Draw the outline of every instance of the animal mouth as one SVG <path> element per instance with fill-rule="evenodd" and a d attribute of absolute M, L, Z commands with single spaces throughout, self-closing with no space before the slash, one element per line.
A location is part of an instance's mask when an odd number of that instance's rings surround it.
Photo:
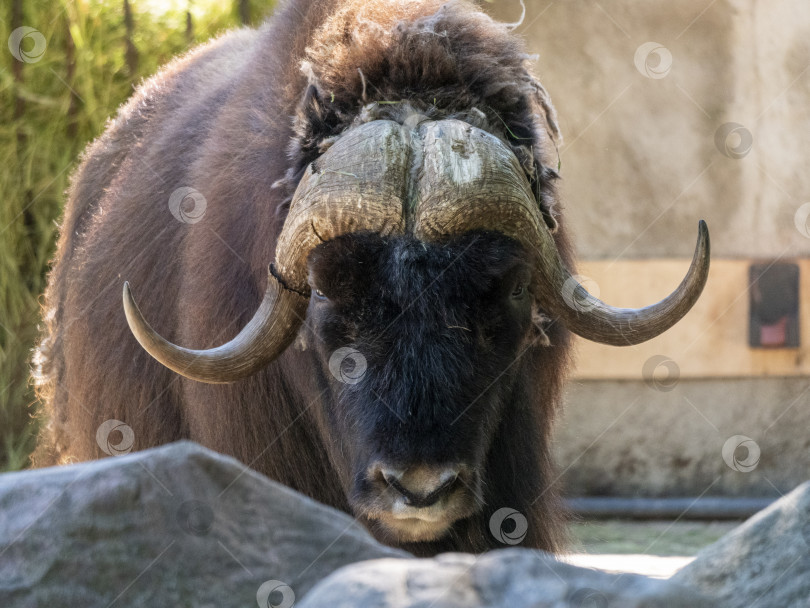
<path fill-rule="evenodd" d="M 395 505 L 391 511 L 382 511 L 368 514 L 367 517 L 378 524 L 386 536 L 390 536 L 401 542 L 421 542 L 437 540 L 445 535 L 457 518 L 452 516 L 448 509 L 438 508 L 434 506 L 425 508 L 401 507 Z"/>
<path fill-rule="evenodd" d="M 377 504 L 377 508 L 365 512 L 365 516 L 384 537 L 397 542 L 421 542 L 437 540 L 445 536 L 455 522 L 473 514 L 475 501 L 462 490 L 458 489 L 429 504 L 417 504 L 400 495 L 392 500 L 388 494 L 385 506 Z"/>
<path fill-rule="evenodd" d="M 399 499 L 393 506 L 389 514 L 392 519 L 407 522 L 411 520 L 436 523 L 441 522 L 446 522 L 448 518 L 448 508 L 434 505 L 427 507 L 416 507 L 406 504 Z"/>

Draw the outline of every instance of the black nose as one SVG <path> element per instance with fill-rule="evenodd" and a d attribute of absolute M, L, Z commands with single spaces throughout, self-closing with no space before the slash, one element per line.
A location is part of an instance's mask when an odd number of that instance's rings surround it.
<path fill-rule="evenodd" d="M 384 481 L 397 492 L 403 496 L 406 505 L 417 508 L 428 507 L 434 504 L 455 489 L 459 480 L 459 468 L 448 466 L 434 466 L 420 465 L 402 470 L 392 467 L 381 466 L 377 469 Z"/>

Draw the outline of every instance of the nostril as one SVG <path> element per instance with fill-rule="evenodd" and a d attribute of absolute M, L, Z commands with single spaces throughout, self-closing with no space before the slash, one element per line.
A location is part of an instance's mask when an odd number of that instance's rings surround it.
<path fill-rule="evenodd" d="M 450 493 L 456 487 L 459 475 L 458 469 L 451 467 L 437 467 L 419 466 L 409 468 L 405 470 L 381 467 L 379 471 L 386 484 L 404 497 L 406 505 L 414 507 L 427 507 L 436 503 L 444 496 Z"/>
<path fill-rule="evenodd" d="M 459 473 L 455 472 L 451 475 L 449 474 L 444 477 L 444 481 L 434 490 L 430 493 L 439 495 L 443 494 L 451 488 L 455 486 L 456 482 L 458 479 L 458 474 Z"/>
<path fill-rule="evenodd" d="M 394 483 L 398 483 L 402 476 L 403 471 L 394 469 L 386 468 L 380 468 L 380 473 L 385 482 L 389 485 L 393 485 Z"/>

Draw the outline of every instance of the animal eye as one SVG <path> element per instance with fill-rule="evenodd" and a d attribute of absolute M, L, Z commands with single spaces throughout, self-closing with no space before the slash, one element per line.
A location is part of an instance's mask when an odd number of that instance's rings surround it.
<path fill-rule="evenodd" d="M 316 298 L 321 299 L 326 299 L 326 297 L 324 293 L 321 290 L 315 289 L 313 293 L 315 294 Z"/>
<path fill-rule="evenodd" d="M 525 288 L 523 282 L 518 282 L 511 293 L 511 297 L 516 298 L 520 297 L 523 295 Z"/>

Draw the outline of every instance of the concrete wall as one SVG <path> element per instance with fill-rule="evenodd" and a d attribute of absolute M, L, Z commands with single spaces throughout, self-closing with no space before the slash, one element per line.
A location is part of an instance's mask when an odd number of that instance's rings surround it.
<path fill-rule="evenodd" d="M 808 382 L 806 378 L 753 378 L 680 381 L 671 391 L 660 391 L 641 382 L 625 381 L 573 381 L 569 387 L 565 414 L 557 429 L 557 457 L 562 468 L 570 467 L 565 474 L 567 489 L 573 495 L 604 494 L 652 496 L 691 495 L 776 496 L 810 477 L 810 416 Z M 737 471 L 723 458 L 723 445 L 734 436 L 745 436 L 755 441 L 760 451 L 758 463 L 750 472 L 745 472 L 746 448 L 742 445 L 737 451 Z"/>
<path fill-rule="evenodd" d="M 565 141 L 561 149 L 564 204 L 583 259 L 639 258 L 692 255 L 697 219 L 706 218 L 712 231 L 714 254 L 725 257 L 808 256 L 810 240 L 795 230 L 794 215 L 802 204 L 810 201 L 810 173 L 806 148 L 810 142 L 810 5 L 804 0 L 753 1 L 659 0 L 567 1 L 526 0 L 527 15 L 517 32 L 526 38 L 531 52 L 539 54 L 535 70 L 555 101 Z M 648 42 L 657 42 L 671 53 L 671 67 L 661 79 L 642 76 L 633 59 L 638 47 Z M 739 159 L 722 155 L 714 140 L 718 128 L 729 122 L 739 123 L 754 138 L 750 151 Z M 517 0 L 494 0 L 491 13 L 502 21 L 515 21 L 521 14 Z M 726 143 L 733 149 L 741 132 L 730 134 Z M 647 57 L 653 73 L 657 59 L 654 53 Z"/>
<path fill-rule="evenodd" d="M 804 0 L 662 0 L 646 1 L 526 0 L 526 17 L 515 31 L 526 38 L 531 52 L 539 54 L 535 70 L 554 100 L 565 140 L 561 153 L 565 213 L 583 263 L 622 264 L 629 260 L 688 259 L 694 247 L 697 219 L 705 219 L 711 231 L 713 259 L 802 261 L 810 257 L 810 186 L 810 4 Z M 718 365 L 717 377 L 699 371 L 714 359 L 750 360 L 747 348 L 745 313 L 736 322 L 705 320 L 700 353 L 683 356 L 680 379 L 666 391 L 650 387 L 633 357 L 609 379 L 594 379 L 594 373 L 580 374 L 568 390 L 566 411 L 557 435 L 557 454 L 571 492 L 578 494 L 700 495 L 778 495 L 810 477 L 810 381 L 804 365 L 810 358 L 805 326 L 802 347 L 787 354 L 800 364 L 786 377 L 769 377 L 770 361 L 786 354 L 755 354 L 760 366 Z M 738 308 L 747 302 L 747 284 L 734 291 L 729 277 L 714 271 L 705 297 L 723 318 L 726 300 Z M 501 21 L 516 22 L 522 13 L 518 0 L 496 0 L 484 7 Z M 581 348 L 581 368 L 593 370 L 612 359 L 608 350 Z M 656 294 L 647 280 L 623 285 L 629 299 L 642 300 Z M 693 341 L 693 332 L 677 326 L 666 335 L 668 348 Z"/>

